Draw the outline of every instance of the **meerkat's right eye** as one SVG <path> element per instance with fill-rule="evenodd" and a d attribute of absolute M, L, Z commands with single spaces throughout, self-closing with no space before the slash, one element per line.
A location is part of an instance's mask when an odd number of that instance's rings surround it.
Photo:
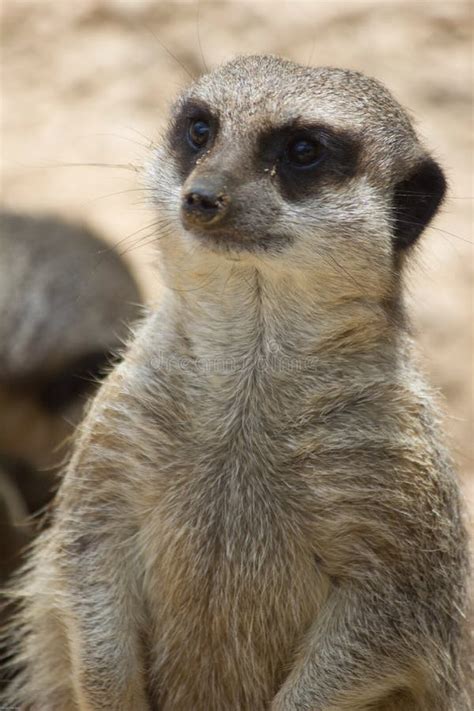
<path fill-rule="evenodd" d="M 204 147 L 209 141 L 211 130 L 209 123 L 203 119 L 192 119 L 189 124 L 188 128 L 187 137 L 189 143 L 194 150 L 198 150 Z"/>

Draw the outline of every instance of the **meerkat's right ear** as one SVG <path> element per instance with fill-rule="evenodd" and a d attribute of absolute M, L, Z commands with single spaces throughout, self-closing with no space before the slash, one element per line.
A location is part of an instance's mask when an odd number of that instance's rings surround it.
<path fill-rule="evenodd" d="M 395 186 L 393 206 L 394 233 L 394 245 L 396 249 L 404 249 L 412 245 L 418 238 L 435 215 L 445 196 L 447 184 L 443 171 L 434 159 L 428 156 L 420 162 L 410 174 Z"/>

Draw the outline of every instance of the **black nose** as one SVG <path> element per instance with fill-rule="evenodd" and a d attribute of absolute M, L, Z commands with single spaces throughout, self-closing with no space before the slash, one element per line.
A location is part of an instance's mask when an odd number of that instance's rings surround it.
<path fill-rule="evenodd" d="M 219 222 L 227 212 L 230 200 L 228 195 L 225 192 L 213 189 L 211 186 L 199 185 L 195 185 L 184 195 L 182 205 L 183 215 L 186 221 L 198 223 L 202 225 Z"/>

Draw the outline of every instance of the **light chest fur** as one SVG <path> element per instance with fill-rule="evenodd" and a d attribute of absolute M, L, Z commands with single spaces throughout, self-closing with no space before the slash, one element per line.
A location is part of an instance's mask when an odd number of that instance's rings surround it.
<path fill-rule="evenodd" d="M 130 388 L 144 412 L 134 421 L 146 424 L 147 432 L 130 430 L 131 442 L 149 443 L 143 457 L 155 463 L 142 477 L 137 492 L 137 546 L 144 564 L 143 587 L 151 627 L 146 632 L 149 661 L 159 686 L 150 690 L 161 710 L 221 708 L 266 709 L 287 673 L 299 643 L 327 594 L 328 580 L 312 545 L 316 523 L 311 478 L 306 478 L 298 461 L 298 441 L 292 429 L 305 404 L 295 402 L 294 388 L 284 386 L 288 374 L 280 373 L 281 363 L 261 339 L 245 353 L 229 346 L 227 356 L 198 361 L 184 355 L 178 364 L 171 353 L 161 353 L 157 378 L 143 377 L 143 382 L 154 382 L 153 393 L 139 393 L 141 364 L 137 368 L 137 380 Z M 312 373 L 300 374 L 308 403 Z M 150 360 L 158 366 L 156 351 Z"/>

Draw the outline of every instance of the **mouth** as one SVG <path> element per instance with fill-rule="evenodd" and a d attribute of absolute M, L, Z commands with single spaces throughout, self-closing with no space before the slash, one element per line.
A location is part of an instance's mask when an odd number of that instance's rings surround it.
<path fill-rule="evenodd" d="M 281 251 L 292 239 L 288 237 L 276 236 L 268 234 L 257 237 L 246 235 L 231 229 L 201 229 L 194 227 L 191 229 L 187 228 L 186 232 L 191 235 L 204 247 L 215 253 L 227 254 L 244 253 L 255 253 L 270 252 L 275 253 Z"/>

